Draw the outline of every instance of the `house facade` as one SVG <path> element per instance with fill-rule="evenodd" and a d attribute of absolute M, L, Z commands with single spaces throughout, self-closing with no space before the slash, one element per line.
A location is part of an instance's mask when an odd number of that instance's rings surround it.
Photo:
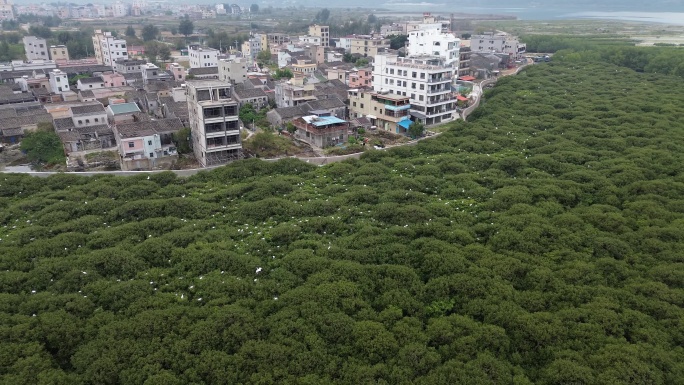
<path fill-rule="evenodd" d="M 411 105 L 410 111 L 415 120 L 427 125 L 436 124 L 453 119 L 456 108 L 456 101 L 451 86 L 454 81 L 454 74 L 457 73 L 457 68 L 447 65 L 442 58 L 434 56 L 416 57 L 398 57 L 394 55 L 383 54 L 376 57 L 373 73 L 373 90 L 379 93 L 387 93 L 402 96 L 409 96 Z"/>
<path fill-rule="evenodd" d="M 238 117 L 238 104 L 231 96 L 231 84 L 217 80 L 187 81 L 187 99 L 193 149 L 196 158 L 203 167 L 223 164 L 242 158 L 242 144 L 240 136 Z"/>
<path fill-rule="evenodd" d="M 219 51 L 215 49 L 206 47 L 202 47 L 198 45 L 189 45 L 188 48 L 188 53 L 190 64 L 190 68 L 217 67 L 218 65 L 218 57 Z"/>
<path fill-rule="evenodd" d="M 315 88 L 314 84 L 305 84 L 304 78 L 301 76 L 296 76 L 287 81 L 276 83 L 275 90 L 275 98 L 277 107 L 292 107 L 317 99 L 314 93 Z"/>
<path fill-rule="evenodd" d="M 115 66 L 115 62 L 120 59 L 128 59 L 127 43 L 125 40 L 116 38 L 109 32 L 103 32 L 100 30 L 96 30 L 92 38 L 96 58 L 99 64 L 105 65 L 114 68 Z"/>
<path fill-rule="evenodd" d="M 49 48 L 45 39 L 39 37 L 31 36 L 23 36 L 23 43 L 27 60 L 31 61 L 34 60 L 50 60 L 49 52 Z"/>
<path fill-rule="evenodd" d="M 393 94 L 373 92 L 371 89 L 349 89 L 349 114 L 351 119 L 365 117 L 370 121 L 371 125 L 383 130 L 400 134 L 405 133 L 407 128 L 411 124 L 409 111 L 411 107 L 410 101 L 410 97 Z"/>
<path fill-rule="evenodd" d="M 347 141 L 348 137 L 349 122 L 333 116 L 317 115 L 308 115 L 292 121 L 296 128 L 295 137 L 312 145 L 321 148 L 333 146 Z"/>

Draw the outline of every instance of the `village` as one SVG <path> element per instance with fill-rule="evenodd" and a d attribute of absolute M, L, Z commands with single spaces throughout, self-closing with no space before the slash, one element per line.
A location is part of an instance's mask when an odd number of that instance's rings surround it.
<path fill-rule="evenodd" d="M 59 137 L 67 162 L 56 171 L 115 170 L 148 170 L 213 167 L 248 157 L 317 156 L 341 155 L 405 143 L 436 132 L 445 124 L 465 117 L 463 113 L 478 97 L 481 83 L 526 63 L 525 46 L 516 37 L 497 30 L 476 35 L 457 29 L 453 18 L 424 13 L 421 17 L 382 25 L 379 30 L 363 35 L 332 36 L 330 26 L 316 23 L 300 34 L 251 32 L 241 45 L 216 49 L 192 40 L 180 50 L 172 50 L 160 41 L 154 43 L 164 46 L 158 60 L 151 60 L 145 46 L 133 46 L 122 36 L 124 31 L 95 30 L 92 36 L 91 57 L 71 59 L 67 45 L 51 45 L 41 36 L 23 36 L 25 59 L 0 63 L 0 138 L 7 149 L 15 148 L 16 158 L 0 158 L 9 167 L 25 160 L 16 149 L 25 136 L 38 130 L 52 130 Z M 192 36 L 194 25 L 187 13 L 179 26 Z M 135 6 L 126 9 L 127 13 L 135 12 Z"/>

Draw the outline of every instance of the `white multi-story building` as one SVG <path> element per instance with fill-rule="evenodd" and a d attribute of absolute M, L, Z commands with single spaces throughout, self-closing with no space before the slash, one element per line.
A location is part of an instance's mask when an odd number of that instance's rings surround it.
<path fill-rule="evenodd" d="M 69 84 L 68 77 L 66 73 L 58 69 L 53 69 L 49 74 L 49 81 L 51 92 L 57 94 L 61 94 L 70 90 Z"/>
<path fill-rule="evenodd" d="M 13 20 L 15 19 L 13 7 L 9 0 L 0 0 L 0 20 Z"/>
<path fill-rule="evenodd" d="M 456 106 L 456 100 L 453 94 L 451 86 L 457 68 L 446 64 L 444 59 L 434 56 L 408 57 L 403 58 L 396 55 L 384 54 L 378 54 L 375 58 L 373 69 L 373 89 L 380 94 L 393 94 L 410 97 L 411 108 L 410 112 L 414 119 L 428 125 L 436 124 L 453 119 Z"/>
<path fill-rule="evenodd" d="M 95 30 L 95 33 L 92 39 L 96 58 L 99 64 L 110 66 L 114 68 L 117 60 L 121 59 L 128 60 L 127 44 L 125 40 L 116 38 L 109 32 L 103 32 L 100 30 Z"/>
<path fill-rule="evenodd" d="M 493 31 L 482 35 L 472 35 L 470 41 L 470 45 L 472 52 L 481 53 L 501 53 L 509 55 L 515 60 L 517 60 L 524 56 L 526 49 L 526 45 L 518 41 L 517 37 L 512 36 L 503 32 L 494 33 Z"/>
<path fill-rule="evenodd" d="M 206 47 L 202 47 L 198 45 L 189 45 L 188 48 L 188 54 L 190 61 L 190 68 L 218 67 L 218 57 L 219 51 L 215 49 Z"/>
<path fill-rule="evenodd" d="M 460 44 L 460 39 L 455 36 L 451 33 L 446 33 L 442 32 L 442 24 L 434 23 L 436 24 L 423 24 L 420 29 L 409 33 L 408 40 L 408 56 L 438 56 L 444 59 L 446 65 L 458 65 Z"/>
<path fill-rule="evenodd" d="M 24 36 L 23 41 L 24 47 L 27 60 L 49 60 L 49 48 L 45 39 L 33 36 Z"/>
<path fill-rule="evenodd" d="M 124 17 L 128 15 L 129 11 L 129 4 L 121 3 L 122 2 L 117 2 L 113 4 L 112 5 L 112 13 L 113 17 Z"/>
<path fill-rule="evenodd" d="M 231 83 L 216 80 L 187 81 L 187 99 L 192 142 L 194 155 L 202 167 L 224 164 L 243 157 L 238 118 L 238 103 L 231 96 Z"/>
<path fill-rule="evenodd" d="M 234 84 L 241 83 L 247 79 L 247 63 L 245 58 L 236 58 L 232 59 L 221 59 L 219 62 L 219 80 L 230 83 Z"/>
<path fill-rule="evenodd" d="M 258 55 L 262 49 L 262 42 L 261 35 L 256 34 L 252 36 L 247 40 L 243 42 L 241 50 L 243 56 L 252 60 L 255 60 Z"/>

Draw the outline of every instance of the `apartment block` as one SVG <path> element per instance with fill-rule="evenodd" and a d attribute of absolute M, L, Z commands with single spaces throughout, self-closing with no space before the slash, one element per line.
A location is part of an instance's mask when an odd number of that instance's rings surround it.
<path fill-rule="evenodd" d="M 321 37 L 321 45 L 324 47 L 330 47 L 330 30 L 329 26 L 325 26 L 314 24 L 309 27 L 309 31 L 308 35 L 313 36 L 317 36 Z"/>
<path fill-rule="evenodd" d="M 0 0 L 0 20 L 14 20 L 15 16 L 14 17 L 13 5 L 7 0 Z"/>
<path fill-rule="evenodd" d="M 506 54 L 513 58 L 513 60 L 518 60 L 523 57 L 526 51 L 526 44 L 518 42 L 518 38 L 505 33 L 498 33 L 490 32 L 480 35 L 472 35 L 470 41 L 470 45 L 472 52 L 481 53 L 501 53 Z"/>
<path fill-rule="evenodd" d="M 410 97 L 393 94 L 386 92 L 380 93 L 371 91 L 370 89 L 349 89 L 349 104 L 350 118 L 356 118 L 365 117 L 369 119 L 372 125 L 379 129 L 396 133 L 401 134 L 405 133 L 411 123 L 409 111 L 411 107 L 410 101 Z"/>
<path fill-rule="evenodd" d="M 373 74 L 373 89 L 382 94 L 386 93 L 409 97 L 411 105 L 410 112 L 414 119 L 428 125 L 436 124 L 453 119 L 456 106 L 456 99 L 451 86 L 454 77 L 458 69 L 446 64 L 445 59 L 435 56 L 411 57 L 400 57 L 388 54 L 380 54 L 375 58 Z"/>
<path fill-rule="evenodd" d="M 114 70 L 119 73 L 125 74 L 138 73 L 142 73 L 142 66 L 146 65 L 146 60 L 128 59 L 130 60 L 120 59 L 115 61 Z"/>
<path fill-rule="evenodd" d="M 219 68 L 218 77 L 220 81 L 228 82 L 233 84 L 240 83 L 247 79 L 247 66 L 246 59 L 242 58 L 236 58 L 234 59 L 221 59 L 219 62 Z"/>
<path fill-rule="evenodd" d="M 243 157 L 238 118 L 238 104 L 231 96 L 231 84 L 217 80 L 187 81 L 187 98 L 193 150 L 196 158 L 203 167 L 225 164 Z"/>
<path fill-rule="evenodd" d="M 358 35 L 353 37 L 348 37 L 350 48 L 350 53 L 362 55 L 364 57 L 375 57 L 380 52 L 390 48 L 390 43 L 389 39 L 382 38 L 369 35 Z"/>
<path fill-rule="evenodd" d="M 215 49 L 206 47 L 202 47 L 198 45 L 189 45 L 188 48 L 188 54 L 190 61 L 190 68 L 218 67 L 218 57 L 219 51 Z"/>
<path fill-rule="evenodd" d="M 63 60 L 67 61 L 70 60 L 69 55 L 68 48 L 64 45 L 52 45 L 49 50 L 50 54 L 51 60 L 55 61 L 59 60 Z"/>
<path fill-rule="evenodd" d="M 54 69 L 48 74 L 49 78 L 49 81 L 51 92 L 58 94 L 62 94 L 62 93 L 70 91 L 68 76 L 66 73 L 58 69 Z"/>
<path fill-rule="evenodd" d="M 276 104 L 278 108 L 287 107 L 294 107 L 317 99 L 314 93 L 315 89 L 314 84 L 306 84 L 303 76 L 297 73 L 291 80 L 277 83 L 275 87 L 275 94 Z"/>
<path fill-rule="evenodd" d="M 263 48 L 262 49 L 262 35 L 257 35 L 252 36 L 247 40 L 243 42 L 241 49 L 243 56 L 252 60 L 255 60 L 256 58 Z M 263 36 L 265 39 L 265 34 Z"/>
<path fill-rule="evenodd" d="M 128 60 L 127 44 L 125 40 L 116 38 L 109 32 L 103 32 L 100 30 L 95 30 L 92 40 L 96 58 L 99 64 L 105 65 L 114 68 L 117 60 L 121 59 Z"/>
<path fill-rule="evenodd" d="M 23 43 L 27 60 L 49 60 L 49 49 L 47 43 L 45 39 L 33 36 L 24 36 L 23 39 Z"/>
<path fill-rule="evenodd" d="M 451 33 L 442 32 L 442 28 L 441 24 L 422 24 L 419 29 L 409 33 L 408 38 L 408 56 L 438 56 L 444 59 L 445 65 L 451 65 L 458 66 L 460 43 L 460 39 L 455 36 Z"/>

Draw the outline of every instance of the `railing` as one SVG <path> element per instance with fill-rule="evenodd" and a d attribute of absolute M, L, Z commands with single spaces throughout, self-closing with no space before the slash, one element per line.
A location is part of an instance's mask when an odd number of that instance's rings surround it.
<path fill-rule="evenodd" d="M 391 112 L 387 110 L 385 110 L 384 116 L 396 118 L 401 117 L 407 116 L 409 115 L 408 110 L 403 110 L 395 112 Z"/>
<path fill-rule="evenodd" d="M 441 77 L 443 78 L 429 79 L 428 79 L 427 83 L 431 84 L 443 82 L 452 81 L 453 77 Z"/>
<path fill-rule="evenodd" d="M 446 102 L 456 100 L 456 97 L 451 94 L 444 95 L 444 96 L 440 98 L 433 98 L 428 100 L 429 105 L 430 104 Z"/>
<path fill-rule="evenodd" d="M 430 95 L 435 94 L 447 92 L 451 92 L 451 90 L 452 89 L 444 87 L 446 88 L 434 89 L 428 89 L 426 93 Z"/>

